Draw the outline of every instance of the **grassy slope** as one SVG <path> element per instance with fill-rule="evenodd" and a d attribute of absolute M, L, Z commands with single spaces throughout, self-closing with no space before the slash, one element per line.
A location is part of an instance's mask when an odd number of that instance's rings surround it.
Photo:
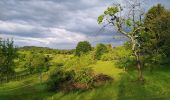
<path fill-rule="evenodd" d="M 26 78 L 21 81 L 13 81 L 6 84 L 4 84 L 0 85 L 0 98 L 1 100 L 10 99 L 21 100 L 40 99 L 38 100 L 45 99 L 50 100 L 54 99 L 54 100 L 58 99 L 63 100 L 118 100 L 148 100 L 169 100 L 170 98 L 170 84 L 169 86 L 170 80 L 170 74 L 168 69 L 162 69 L 158 71 L 154 71 L 154 73 L 152 74 L 148 72 L 145 72 L 146 83 L 143 85 L 133 81 L 135 78 L 135 72 L 131 72 L 127 73 L 123 72 L 122 70 L 115 67 L 114 68 L 114 63 L 110 62 L 104 62 L 100 61 L 95 64 L 96 65 L 91 65 L 94 69 L 96 73 L 101 73 L 106 74 L 111 76 L 115 79 L 113 83 L 109 83 L 104 86 L 94 89 L 82 92 L 83 91 L 75 91 L 67 93 L 57 92 L 59 93 L 52 93 L 48 92 L 45 90 L 45 86 L 42 82 L 42 84 L 39 83 L 38 76 L 34 75 L 31 77 Z"/>

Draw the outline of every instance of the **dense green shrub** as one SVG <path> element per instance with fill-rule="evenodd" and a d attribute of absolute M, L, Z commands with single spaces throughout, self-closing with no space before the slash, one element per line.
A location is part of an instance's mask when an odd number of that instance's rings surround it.
<path fill-rule="evenodd" d="M 114 59 L 113 55 L 110 51 L 109 53 L 106 53 L 101 56 L 101 60 L 104 61 L 110 61 Z"/>
<path fill-rule="evenodd" d="M 100 60 L 102 55 L 103 55 L 103 54 L 108 52 L 107 47 L 107 46 L 103 44 L 99 44 L 96 46 L 95 55 L 95 59 Z"/>
<path fill-rule="evenodd" d="M 50 60 L 49 57 L 38 53 L 29 53 L 31 54 L 27 54 L 24 60 L 25 60 L 24 63 L 25 68 L 29 70 L 28 71 L 31 73 L 34 73 L 39 72 L 39 73 L 44 71 L 48 71 L 49 69 L 50 64 L 49 61 Z"/>
<path fill-rule="evenodd" d="M 91 84 L 93 80 L 93 75 L 94 77 L 93 70 L 90 68 L 83 68 L 77 71 L 76 72 L 74 79 L 76 83 L 77 82 L 84 84 Z"/>
<path fill-rule="evenodd" d="M 135 60 L 133 56 L 128 56 L 130 57 L 126 57 L 118 58 L 120 59 L 116 61 L 117 66 L 121 68 L 124 68 L 126 70 L 130 69 L 134 69 L 135 67 L 133 66 L 136 66 Z"/>
<path fill-rule="evenodd" d="M 83 88 L 87 88 L 87 85 L 89 88 L 93 80 L 93 70 L 89 68 L 83 68 L 79 70 L 71 70 L 67 71 L 61 68 L 59 68 L 51 74 L 47 82 L 47 87 L 50 91 L 63 90 L 63 89 L 67 91 L 68 90 L 78 89 Z M 81 85 L 83 87 L 78 87 Z"/>
<path fill-rule="evenodd" d="M 74 81 L 73 78 L 74 80 L 75 72 L 73 71 L 65 71 L 61 69 L 58 69 L 52 73 L 47 81 L 47 87 L 49 91 L 55 91 L 61 89 L 61 85 L 65 83 L 71 81 L 69 82 Z"/>
<path fill-rule="evenodd" d="M 114 49 L 114 55 L 115 53 L 114 60 L 115 60 L 118 67 L 127 69 L 132 68 L 136 68 L 133 66 L 137 66 L 135 65 L 136 63 L 135 58 L 132 54 L 132 52 L 129 47 L 128 43 L 126 43 L 122 46 L 119 46 Z"/>
<path fill-rule="evenodd" d="M 75 54 L 77 56 L 81 56 L 79 55 L 84 54 L 92 50 L 91 44 L 87 41 L 82 41 L 78 43 L 76 47 Z"/>
<path fill-rule="evenodd" d="M 87 67 L 90 65 L 95 63 L 96 61 L 93 57 L 92 53 L 87 54 L 85 56 L 85 54 L 80 56 L 80 57 L 75 56 L 71 58 L 69 58 L 71 59 L 67 61 L 64 66 L 66 69 L 77 70 L 82 68 Z"/>
<path fill-rule="evenodd" d="M 67 71 L 63 69 L 60 68 L 58 69 L 52 73 L 47 81 L 47 87 L 49 91 L 61 91 L 59 90 L 67 92 L 73 90 L 86 90 L 92 88 L 97 87 L 104 84 L 109 81 L 112 81 L 113 79 L 113 78 L 103 74 L 96 75 L 94 74 L 92 69 L 90 68 L 84 68 L 77 70 L 73 70 Z"/>

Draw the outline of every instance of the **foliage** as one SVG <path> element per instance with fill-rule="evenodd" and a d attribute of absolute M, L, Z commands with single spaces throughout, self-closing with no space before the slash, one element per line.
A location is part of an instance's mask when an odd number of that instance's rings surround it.
<path fill-rule="evenodd" d="M 115 6 L 110 6 L 112 7 L 108 7 L 107 10 L 104 11 L 104 14 L 99 16 L 98 19 L 98 23 L 101 24 L 103 22 L 104 18 L 106 15 L 113 16 L 118 12 L 119 12 L 119 8 Z"/>
<path fill-rule="evenodd" d="M 109 52 L 110 53 L 106 53 L 101 56 L 101 60 L 104 61 L 110 61 L 114 60 L 113 54 Z"/>
<path fill-rule="evenodd" d="M 115 60 L 116 60 L 116 64 L 118 67 L 126 69 L 126 70 L 130 68 L 134 68 L 132 67 L 135 66 L 136 62 L 135 64 L 135 59 L 133 55 L 132 56 L 132 52 L 129 47 L 129 43 L 128 42 L 126 43 L 122 46 L 116 47 L 114 51 L 115 55 L 116 55 Z"/>
<path fill-rule="evenodd" d="M 42 47 L 30 46 L 23 46 L 25 47 L 20 47 L 19 50 L 23 52 L 25 51 L 26 52 L 34 52 L 46 54 L 72 54 L 76 51 L 73 49 L 68 49 L 62 50 L 58 49 L 54 49 L 46 47 Z"/>
<path fill-rule="evenodd" d="M 142 50 L 142 45 L 140 45 L 144 42 L 142 41 L 143 39 L 142 34 L 147 32 L 146 28 L 147 27 L 143 25 L 143 19 L 142 21 L 143 14 L 141 14 L 141 5 L 140 7 L 141 1 L 136 1 L 132 0 L 131 3 L 128 3 L 129 6 L 127 10 L 124 10 L 125 6 L 124 8 L 121 4 L 114 4 L 109 7 L 104 12 L 103 16 L 98 18 L 98 23 L 101 24 L 102 22 L 108 23 L 105 25 L 111 25 L 115 27 L 119 33 L 120 33 L 127 38 L 128 38 L 131 46 L 131 50 L 133 54 L 133 55 L 136 59 L 136 67 L 138 71 L 139 74 L 138 79 L 142 81 L 145 79 L 143 79 L 142 68 L 142 63 L 141 59 L 142 55 L 141 55 L 143 51 Z M 128 16 L 123 16 L 122 13 L 126 13 L 127 12 L 129 13 Z M 150 32 L 150 31 L 151 30 L 147 31 Z M 140 5 L 135 5 L 138 4 Z"/>
<path fill-rule="evenodd" d="M 103 44 L 97 44 L 95 51 L 95 59 L 100 60 L 102 55 L 103 55 L 103 54 L 108 52 L 107 46 Z"/>
<path fill-rule="evenodd" d="M 75 55 L 77 56 L 81 56 L 79 55 L 87 53 L 92 50 L 91 44 L 87 41 L 82 41 L 78 43 L 76 47 Z"/>
<path fill-rule="evenodd" d="M 29 71 L 31 73 L 41 72 L 46 71 L 49 69 L 49 57 L 41 54 L 35 53 L 37 54 L 33 53 L 31 53 L 27 55 L 26 56 L 24 59 L 25 62 L 24 65 Z"/>
<path fill-rule="evenodd" d="M 60 84 L 61 86 L 64 82 L 73 81 L 74 75 L 75 74 L 74 71 L 65 71 L 62 69 L 58 69 L 56 70 L 52 73 L 47 81 L 47 88 L 51 91 L 55 91 L 60 89 Z"/>
<path fill-rule="evenodd" d="M 146 55 L 154 62 L 158 64 L 159 61 L 159 63 L 163 60 L 160 60 L 161 55 L 162 56 L 166 56 L 169 57 L 170 55 L 170 44 L 169 46 L 170 40 L 169 41 L 170 33 L 170 15 L 170 11 L 168 10 L 160 4 L 159 4 L 155 6 L 151 7 L 145 16 L 144 22 L 145 26 L 149 27 L 150 31 L 151 30 L 153 31 L 146 34 L 142 36 L 145 37 L 145 40 L 142 45 Z M 164 59 L 165 61 L 165 58 Z"/>
<path fill-rule="evenodd" d="M 76 72 L 74 79 L 76 83 L 77 82 L 85 84 L 91 84 L 93 80 L 93 75 L 94 77 L 93 73 L 93 70 L 90 68 L 83 68 L 77 71 Z"/>
<path fill-rule="evenodd" d="M 151 21 L 153 21 L 157 18 L 160 17 L 160 16 L 165 14 L 166 12 L 166 11 L 165 7 L 160 4 L 156 4 L 158 5 L 151 7 L 148 11 L 145 16 L 145 17 L 144 21 L 146 25 L 146 23 L 148 24 L 152 24 L 155 23 Z"/>
<path fill-rule="evenodd" d="M 14 47 L 14 42 L 9 40 L 8 38 L 7 40 L 1 41 L 0 39 L 0 77 L 5 76 L 8 78 L 8 76 L 11 76 L 9 75 L 14 74 L 14 69 L 15 65 L 14 60 L 17 56 L 17 49 L 18 48 Z"/>
<path fill-rule="evenodd" d="M 93 55 L 92 51 L 91 53 L 82 55 L 79 57 L 75 56 L 71 58 L 69 58 L 71 59 L 67 61 L 64 66 L 67 70 L 77 70 L 82 68 L 87 67 L 90 65 L 95 63 L 96 61 L 93 56 Z"/>

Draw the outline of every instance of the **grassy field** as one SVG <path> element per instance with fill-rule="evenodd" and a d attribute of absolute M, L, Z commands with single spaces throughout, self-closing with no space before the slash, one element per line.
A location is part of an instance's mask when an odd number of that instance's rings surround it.
<path fill-rule="evenodd" d="M 94 69 L 95 73 L 102 73 L 110 76 L 114 78 L 114 80 L 112 83 L 108 83 L 103 86 L 85 91 L 73 91 L 68 93 L 60 92 L 55 92 L 57 93 L 47 91 L 46 88 L 45 82 L 48 76 L 48 73 L 43 73 L 43 81 L 41 84 L 37 74 L 33 75 L 21 80 L 22 81 L 12 81 L 8 83 L 1 84 L 0 87 L 0 100 L 53 100 L 168 100 L 170 97 L 170 87 L 169 83 L 170 83 L 169 77 L 170 79 L 170 74 L 169 72 L 170 70 L 161 68 L 159 71 L 155 70 L 154 73 L 150 73 L 149 71 L 145 71 L 145 78 L 146 80 L 144 84 L 141 84 L 135 81 L 136 77 L 136 72 L 132 71 L 128 72 L 124 72 L 123 70 L 116 67 L 113 62 L 107 61 L 99 61 L 95 64 L 90 66 Z"/>

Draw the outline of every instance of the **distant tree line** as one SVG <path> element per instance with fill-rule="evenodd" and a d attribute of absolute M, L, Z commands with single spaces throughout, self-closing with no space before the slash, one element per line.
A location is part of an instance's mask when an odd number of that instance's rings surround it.
<path fill-rule="evenodd" d="M 20 47 L 19 50 L 24 51 L 36 52 L 40 53 L 51 54 L 73 54 L 75 50 L 76 49 L 62 49 L 64 50 L 60 49 L 54 49 L 46 47 L 42 47 L 30 46 L 23 46 L 25 47 Z"/>

